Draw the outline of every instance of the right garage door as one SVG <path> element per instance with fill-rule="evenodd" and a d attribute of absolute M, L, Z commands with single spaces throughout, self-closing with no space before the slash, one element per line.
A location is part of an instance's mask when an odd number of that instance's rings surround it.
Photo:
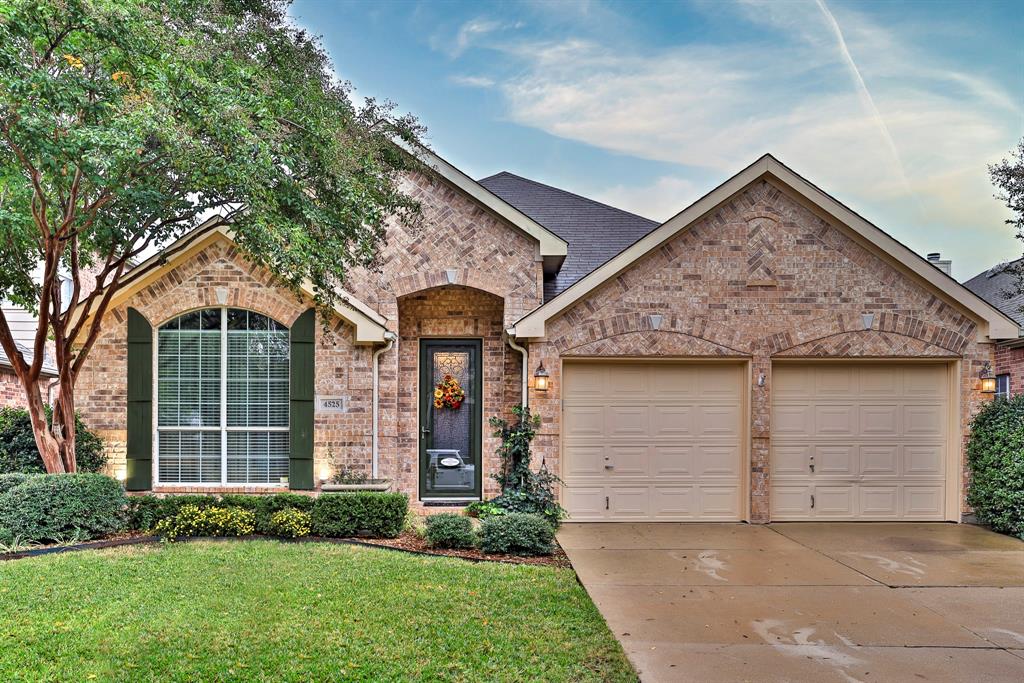
<path fill-rule="evenodd" d="M 772 386 L 771 515 L 773 520 L 944 520 L 949 382 L 948 365 L 940 363 L 868 363 L 818 362 L 814 363 L 780 363 L 773 366 Z"/>

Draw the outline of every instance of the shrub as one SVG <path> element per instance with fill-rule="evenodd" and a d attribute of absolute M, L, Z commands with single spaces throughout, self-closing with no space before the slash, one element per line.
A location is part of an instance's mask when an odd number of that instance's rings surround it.
<path fill-rule="evenodd" d="M 31 479 L 40 475 L 15 472 L 0 474 L 0 495 L 11 489 L 22 484 Z"/>
<path fill-rule="evenodd" d="M 503 515 L 507 513 L 506 509 L 497 505 L 489 501 L 477 501 L 467 505 L 464 509 L 465 514 L 473 518 L 485 519 L 489 517 Z"/>
<path fill-rule="evenodd" d="M 188 506 L 204 509 L 222 505 L 216 496 L 193 494 L 186 495 L 173 495 L 161 498 L 151 495 L 129 496 L 127 506 L 127 527 L 132 530 L 144 532 L 154 530 L 158 522 L 162 520 L 175 517 L 183 507 Z"/>
<path fill-rule="evenodd" d="M 222 494 L 216 506 L 223 507 L 234 507 L 249 510 L 255 513 L 259 505 L 260 499 L 262 496 L 246 494 Z"/>
<path fill-rule="evenodd" d="M 0 473 L 20 472 L 25 473 L 45 473 L 45 468 L 35 442 L 30 417 L 27 410 L 19 408 L 2 408 L 0 412 Z M 76 460 L 78 472 L 93 473 L 101 471 L 107 462 L 107 456 L 101 438 L 87 429 L 76 415 Z M 47 407 L 47 419 L 50 420 L 50 409 Z"/>
<path fill-rule="evenodd" d="M 517 419 L 511 423 L 499 417 L 492 417 L 489 422 L 495 430 L 492 435 L 501 439 L 497 452 L 501 460 L 501 468 L 493 476 L 500 486 L 503 493 L 489 502 L 510 512 L 536 513 L 545 517 L 552 526 L 557 528 L 566 513 L 555 498 L 555 487 L 560 481 L 556 476 L 548 471 L 543 459 L 539 471 L 533 471 L 530 466 L 531 458 L 531 445 L 540 424 L 540 416 L 531 414 L 527 407 L 516 406 L 511 410 Z"/>
<path fill-rule="evenodd" d="M 990 526 L 994 530 L 1024 538 L 1024 395 L 1018 395 L 1008 400 L 999 398 L 985 405 L 972 422 L 967 452 L 971 475 L 967 498 L 979 521 Z"/>
<path fill-rule="evenodd" d="M 471 548 L 475 546 L 475 537 L 471 519 L 465 516 L 449 513 L 427 516 L 425 538 L 432 547 L 459 549 Z"/>
<path fill-rule="evenodd" d="M 236 507 L 212 507 L 200 508 L 194 505 L 184 505 L 175 516 L 162 519 L 155 525 L 155 532 L 166 538 L 193 536 L 242 536 L 252 534 L 255 529 L 255 514 L 251 511 Z"/>
<path fill-rule="evenodd" d="M 30 541 L 51 541 L 76 535 L 84 539 L 99 537 L 121 529 L 124 525 L 125 495 L 120 483 L 109 477 L 92 473 L 73 473 L 34 477 L 0 495 L 0 528 L 6 529 L 8 534 Z"/>
<path fill-rule="evenodd" d="M 395 538 L 402 532 L 409 501 L 406 496 L 400 493 L 354 492 L 349 493 L 323 494 L 315 500 L 311 513 L 313 533 L 320 536 L 335 537 L 347 537 L 362 533 L 375 537 Z"/>
<path fill-rule="evenodd" d="M 274 514 L 290 508 L 310 513 L 315 499 L 306 495 L 291 493 L 280 493 L 271 495 L 253 496 L 256 500 L 255 514 L 258 533 L 275 533 L 271 527 L 271 521 Z"/>
<path fill-rule="evenodd" d="M 309 535 L 311 528 L 311 516 L 309 512 L 289 507 L 273 513 L 269 522 L 269 533 L 278 536 L 290 538 L 303 537 Z"/>
<path fill-rule="evenodd" d="M 483 521 L 480 532 L 480 547 L 486 553 L 497 553 L 523 555 L 550 555 L 553 551 L 554 531 L 550 524 L 540 515 L 523 513 L 510 513 L 506 515 L 489 518 Z"/>

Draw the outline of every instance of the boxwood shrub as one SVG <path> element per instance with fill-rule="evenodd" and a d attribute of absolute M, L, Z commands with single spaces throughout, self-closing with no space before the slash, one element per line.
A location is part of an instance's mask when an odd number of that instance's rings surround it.
<path fill-rule="evenodd" d="M 103 536 L 123 528 L 126 499 L 120 483 L 112 478 L 92 473 L 72 473 L 33 477 L 0 495 L 0 527 L 6 535 L 19 538 L 24 541 L 44 542 L 64 539 L 74 535 L 83 540 Z"/>
<path fill-rule="evenodd" d="M 1024 394 L 1008 399 L 997 399 L 985 405 L 972 422 L 967 454 L 971 472 L 967 501 L 974 511 L 979 521 L 1000 532 L 1024 538 Z"/>
<path fill-rule="evenodd" d="M 469 517 L 450 513 L 431 515 L 426 518 L 426 527 L 425 536 L 428 543 L 433 547 L 439 548 L 462 549 L 474 547 L 476 540 L 472 525 L 472 521 Z"/>
<path fill-rule="evenodd" d="M 27 410 L 20 408 L 1 408 L 0 413 L 0 473 L 18 472 L 44 474 L 45 469 L 35 441 L 30 417 Z M 102 439 L 87 428 L 76 414 L 76 464 L 79 472 L 90 473 L 101 471 L 108 460 Z M 47 407 L 47 421 L 51 419 L 51 411 Z"/>
<path fill-rule="evenodd" d="M 554 530 L 542 515 L 531 513 L 510 513 L 505 515 L 487 518 L 482 523 L 480 533 L 480 547 L 483 552 L 522 555 L 550 555 L 553 551 Z"/>
<path fill-rule="evenodd" d="M 400 534 L 403 528 L 409 500 L 403 493 L 360 492 L 323 494 L 316 498 L 311 511 L 312 530 L 314 535 L 330 537 L 347 537 L 364 534 L 374 537 L 394 538 Z"/>
<path fill-rule="evenodd" d="M 280 535 L 275 530 L 272 523 L 272 518 L 277 513 L 289 509 L 293 509 L 308 513 L 312 510 L 315 499 L 306 495 L 291 493 L 279 493 L 271 495 L 250 496 L 255 502 L 256 525 L 258 533 Z"/>
<path fill-rule="evenodd" d="M 4 493 L 9 490 L 24 483 L 34 477 L 41 475 L 12 472 L 13 473 L 0 474 L 0 494 Z"/>

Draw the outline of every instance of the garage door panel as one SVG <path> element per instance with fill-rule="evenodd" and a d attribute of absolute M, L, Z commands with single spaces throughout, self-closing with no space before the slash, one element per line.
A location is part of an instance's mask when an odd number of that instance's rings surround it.
<path fill-rule="evenodd" d="M 916 445 L 904 447 L 903 468 L 903 473 L 910 477 L 917 477 L 932 476 L 941 477 L 945 475 L 944 448 L 940 443 L 935 445 Z"/>
<path fill-rule="evenodd" d="M 563 415 L 563 428 L 565 437 L 570 439 L 576 437 L 600 437 L 604 432 L 605 417 L 603 408 L 599 406 L 571 406 L 564 406 Z"/>
<path fill-rule="evenodd" d="M 693 421 L 694 407 L 685 405 L 656 405 L 651 407 L 650 422 L 650 435 L 656 437 L 686 437 L 693 434 Z"/>
<path fill-rule="evenodd" d="M 895 404 L 884 404 L 880 405 L 861 405 L 859 411 L 859 435 L 870 437 L 882 437 L 897 438 L 900 434 L 900 407 Z"/>
<path fill-rule="evenodd" d="M 857 448 L 851 445 L 828 445 L 815 447 L 813 450 L 815 462 L 815 473 L 822 477 L 833 476 L 851 477 L 857 474 L 859 470 Z"/>
<path fill-rule="evenodd" d="M 578 446 L 566 444 L 564 448 L 563 478 L 572 478 L 584 476 L 603 476 L 606 459 L 606 448 L 602 446 Z"/>
<path fill-rule="evenodd" d="M 855 362 L 808 362 L 797 365 L 777 364 L 772 371 L 774 386 L 785 388 L 781 394 L 773 390 L 771 427 L 772 519 L 824 519 L 927 520 L 944 518 L 950 384 L 948 365 L 941 363 Z M 813 458 L 814 468 L 804 467 L 803 458 Z"/>
<path fill-rule="evenodd" d="M 900 473 L 900 447 L 896 445 L 866 445 L 860 447 L 860 473 L 866 476 L 887 477 L 898 477 Z"/>
<path fill-rule="evenodd" d="M 814 436 L 834 436 L 851 437 L 856 434 L 857 416 L 855 405 L 812 405 L 814 420 L 810 434 Z"/>
<path fill-rule="evenodd" d="M 653 445 L 651 449 L 651 460 L 650 475 L 656 477 L 688 477 L 693 475 L 695 471 L 694 464 L 694 446 L 688 445 Z"/>
<path fill-rule="evenodd" d="M 903 407 L 904 435 L 909 436 L 942 438 L 945 422 L 945 406 L 935 404 L 931 405 L 907 405 Z"/>
<path fill-rule="evenodd" d="M 566 392 L 563 398 L 564 432 L 562 444 L 565 506 L 573 520 L 735 520 L 741 517 L 742 397 L 744 378 L 741 364 L 673 363 L 566 363 L 563 370 Z"/>
<path fill-rule="evenodd" d="M 938 486 L 905 486 L 902 491 L 903 507 L 904 516 L 909 516 L 921 518 L 927 518 L 942 519 L 943 515 L 944 487 Z"/>

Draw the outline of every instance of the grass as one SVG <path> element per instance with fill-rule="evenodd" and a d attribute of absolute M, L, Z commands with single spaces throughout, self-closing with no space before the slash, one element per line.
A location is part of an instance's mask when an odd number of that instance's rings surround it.
<path fill-rule="evenodd" d="M 622 651 L 571 570 L 544 567 L 469 563 L 453 559 L 420 557 L 382 550 L 329 544 L 286 544 L 273 541 L 232 541 L 131 547 L 65 554 L 0 563 L 0 680 L 261 681 L 359 680 L 545 680 L 602 681 L 637 680 Z"/>

